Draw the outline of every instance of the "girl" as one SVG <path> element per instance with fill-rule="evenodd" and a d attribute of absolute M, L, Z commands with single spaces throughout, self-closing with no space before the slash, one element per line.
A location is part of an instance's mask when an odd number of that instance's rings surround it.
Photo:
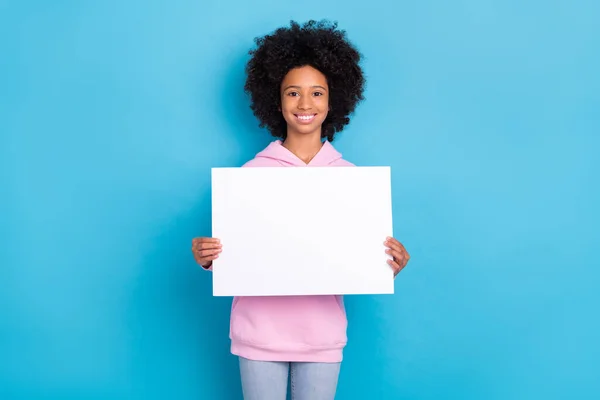
<path fill-rule="evenodd" d="M 351 166 L 331 144 L 336 133 L 344 128 L 359 101 L 363 100 L 364 77 L 359 63 L 360 55 L 336 24 L 311 21 L 301 26 L 293 21 L 289 28 L 280 28 L 271 34 L 256 40 L 257 48 L 250 51 L 251 58 L 246 68 L 247 76 L 245 87 L 251 98 L 251 107 L 261 127 L 267 127 L 276 139 L 243 167 L 276 167 Z M 239 358 L 243 395 L 246 400 L 285 400 L 287 393 L 288 374 L 291 378 L 291 394 L 293 400 L 332 400 L 335 396 L 343 350 L 346 344 L 347 320 L 342 296 L 235 297 L 232 304 L 230 326 L 231 352 Z M 192 250 L 196 260 L 205 270 L 212 270 L 212 263 L 223 250 L 218 238 L 193 238 Z M 392 256 L 389 262 L 395 277 L 407 264 L 409 256 L 402 244 L 393 238 L 382 238 L 387 246 L 386 253 Z"/>

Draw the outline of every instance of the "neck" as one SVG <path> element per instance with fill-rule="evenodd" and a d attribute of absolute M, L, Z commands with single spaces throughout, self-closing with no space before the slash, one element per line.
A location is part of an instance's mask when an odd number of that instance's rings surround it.
<path fill-rule="evenodd" d="M 310 135 L 303 134 L 297 135 L 288 133 L 288 135 L 282 144 L 285 147 L 303 161 L 308 164 L 319 151 L 323 144 L 321 140 L 320 133 L 316 134 L 308 134 Z"/>

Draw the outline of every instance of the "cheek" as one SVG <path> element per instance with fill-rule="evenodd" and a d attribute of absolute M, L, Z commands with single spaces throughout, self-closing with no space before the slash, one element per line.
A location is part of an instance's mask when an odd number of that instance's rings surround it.
<path fill-rule="evenodd" d="M 329 110 L 329 98 L 325 96 L 320 96 L 322 97 L 319 97 L 316 103 L 317 105 L 318 103 L 318 108 L 323 111 L 326 112 Z"/>
<path fill-rule="evenodd" d="M 293 112 L 293 104 L 288 100 L 290 99 L 282 99 L 281 105 L 279 110 L 280 114 L 283 118 L 288 124 L 293 122 L 294 121 Z"/>
<path fill-rule="evenodd" d="M 289 97 L 283 97 L 281 100 L 281 102 L 280 111 L 284 113 L 290 112 L 288 111 L 291 110 L 293 106 L 292 102 L 291 102 Z"/>

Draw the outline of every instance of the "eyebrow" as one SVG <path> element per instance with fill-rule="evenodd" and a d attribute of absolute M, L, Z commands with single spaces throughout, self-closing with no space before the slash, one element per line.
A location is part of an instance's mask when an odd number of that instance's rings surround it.
<path fill-rule="evenodd" d="M 301 87 L 296 85 L 290 85 L 286 87 L 285 86 L 284 91 L 289 89 L 292 88 L 301 89 Z M 320 85 L 313 85 L 315 86 L 311 86 L 311 88 L 320 88 L 324 90 L 328 90 L 326 88 Z"/>

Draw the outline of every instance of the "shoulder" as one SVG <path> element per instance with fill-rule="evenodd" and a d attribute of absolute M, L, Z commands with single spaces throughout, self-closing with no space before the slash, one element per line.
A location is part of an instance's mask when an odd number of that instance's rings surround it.
<path fill-rule="evenodd" d="M 340 158 L 336 160 L 329 166 L 344 167 L 355 167 L 356 165 L 349 161 L 342 158 Z"/>
<path fill-rule="evenodd" d="M 278 160 L 273 159 L 258 157 L 260 158 L 254 158 L 248 161 L 242 165 L 242 168 L 253 167 L 273 167 L 280 166 L 280 163 L 276 161 Z"/>
<path fill-rule="evenodd" d="M 324 146 L 322 151 L 324 156 L 320 158 L 327 162 L 327 165 L 331 166 L 342 167 L 346 166 L 347 167 L 354 167 L 355 165 L 351 162 L 344 158 L 342 153 L 335 148 L 329 141 L 325 141 L 323 146 Z"/>
<path fill-rule="evenodd" d="M 356 165 L 348 160 L 342 159 L 340 161 L 340 166 L 342 166 L 355 167 Z"/>

